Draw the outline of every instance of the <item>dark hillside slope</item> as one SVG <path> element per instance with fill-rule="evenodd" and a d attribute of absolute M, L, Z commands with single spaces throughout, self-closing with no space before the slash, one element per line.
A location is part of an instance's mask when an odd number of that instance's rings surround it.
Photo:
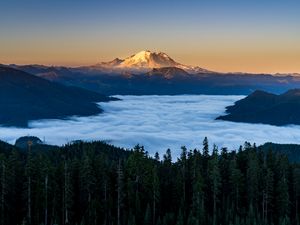
<path fill-rule="evenodd" d="M 299 164 L 300 162 L 300 145 L 298 144 L 283 144 L 269 143 L 265 143 L 265 144 L 258 147 L 258 149 L 264 151 L 265 153 L 269 153 L 267 152 L 272 151 L 272 153 L 280 155 L 286 155 L 290 162 L 297 163 Z"/>
<path fill-rule="evenodd" d="M 237 122 L 258 123 L 262 123 L 266 124 L 277 125 L 300 124 L 300 89 L 294 89 L 280 95 L 271 94 L 263 91 L 256 91 L 245 98 L 236 102 L 233 106 L 228 106 L 226 110 L 228 115 L 221 116 L 216 119 L 219 119 Z"/>
<path fill-rule="evenodd" d="M 95 102 L 105 101 L 109 101 L 110 98 L 97 93 L 74 87 L 66 87 L 60 84 L 54 83 L 27 73 L 22 71 L 3 66 L 0 66 L 0 124 L 12 126 L 27 126 L 28 121 L 31 120 L 53 118 L 62 118 L 75 115 L 84 116 L 92 115 L 101 112 L 101 110 Z"/>

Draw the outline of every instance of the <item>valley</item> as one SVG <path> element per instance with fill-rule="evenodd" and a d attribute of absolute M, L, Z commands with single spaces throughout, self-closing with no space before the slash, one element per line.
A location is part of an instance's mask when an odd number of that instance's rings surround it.
<path fill-rule="evenodd" d="M 151 156 L 157 151 L 162 154 L 166 149 L 171 148 L 175 158 L 179 156 L 181 146 L 184 145 L 190 149 L 198 147 L 201 143 L 203 138 L 207 136 L 212 144 L 216 144 L 220 147 L 225 146 L 229 149 L 236 149 L 246 141 L 260 145 L 266 142 L 283 143 L 281 144 L 294 143 L 299 143 L 300 137 L 299 131 L 300 127 L 295 125 L 285 126 L 275 126 L 260 124 L 239 123 L 214 119 L 217 117 L 225 114 L 225 107 L 245 97 L 246 96 L 233 96 L 195 95 L 157 96 L 145 95 L 147 96 L 114 96 L 122 100 L 118 101 L 102 102 L 99 104 L 104 113 L 94 116 L 84 117 L 76 117 L 65 120 L 47 120 L 31 121 L 28 128 L 0 127 L 0 137 L 5 141 L 13 144 L 18 137 L 30 135 L 36 136 L 50 144 L 62 145 L 75 140 L 82 140 L 86 141 L 101 140 L 119 147 L 123 147 L 129 149 L 138 144 L 145 146 Z"/>

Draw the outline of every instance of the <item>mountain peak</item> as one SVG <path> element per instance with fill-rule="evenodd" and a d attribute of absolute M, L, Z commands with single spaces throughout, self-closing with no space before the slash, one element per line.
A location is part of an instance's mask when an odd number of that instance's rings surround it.
<path fill-rule="evenodd" d="M 130 68 L 143 69 L 147 69 L 166 67 L 176 66 L 178 63 L 177 63 L 166 54 L 164 53 L 159 52 L 159 53 L 148 51 L 150 50 L 145 50 L 137 53 L 131 56 L 126 58 L 120 65 L 120 67 Z"/>
<path fill-rule="evenodd" d="M 197 67 L 186 65 L 179 63 L 174 60 L 167 54 L 163 52 L 156 52 L 148 50 L 143 50 L 124 59 L 117 58 L 113 61 L 101 63 L 95 66 L 101 69 L 105 68 L 106 70 L 115 71 L 148 72 L 155 68 L 174 67 L 184 70 L 189 73 L 209 73 L 210 71 Z"/>

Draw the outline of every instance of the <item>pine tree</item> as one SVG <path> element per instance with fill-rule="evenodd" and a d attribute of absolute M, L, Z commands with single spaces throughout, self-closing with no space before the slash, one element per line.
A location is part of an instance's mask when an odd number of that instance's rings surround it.
<path fill-rule="evenodd" d="M 293 184 L 294 198 L 294 202 L 295 220 L 295 224 L 298 225 L 300 224 L 299 217 L 299 207 L 300 189 L 300 169 L 298 168 L 294 168 L 293 173 Z"/>
<path fill-rule="evenodd" d="M 209 158 L 209 148 L 208 139 L 206 136 L 203 141 L 203 154 L 204 158 Z"/>
<path fill-rule="evenodd" d="M 209 170 L 208 175 L 209 173 L 209 178 L 211 186 L 211 189 L 213 201 L 213 225 L 216 225 L 217 221 L 217 208 L 218 196 L 220 189 L 220 181 L 221 183 L 220 173 L 218 165 L 218 153 L 216 148 L 214 148 L 212 158 L 213 159 L 209 160 Z"/>
<path fill-rule="evenodd" d="M 43 169 L 42 170 L 42 175 L 44 179 L 44 225 L 48 225 L 48 204 L 49 186 L 49 173 L 50 169 L 49 162 L 45 159 L 43 159 L 42 162 Z"/>
<path fill-rule="evenodd" d="M 166 154 L 164 156 L 164 163 L 166 163 L 171 164 L 172 160 L 171 150 L 169 149 L 167 149 Z"/>
<path fill-rule="evenodd" d="M 159 162 L 160 161 L 160 157 L 158 152 L 156 152 L 154 158 L 155 160 Z"/>
<path fill-rule="evenodd" d="M 289 193 L 288 186 L 287 167 L 287 162 L 286 158 L 282 157 L 280 157 L 278 163 L 278 179 L 276 187 L 276 201 L 277 211 L 279 218 L 280 223 L 283 224 L 288 224 L 288 220 L 287 219 L 289 216 Z"/>
<path fill-rule="evenodd" d="M 248 200 L 249 206 L 252 205 L 252 207 L 257 208 L 258 187 L 259 181 L 258 179 L 259 175 L 259 167 L 257 157 L 255 153 L 251 151 L 248 156 L 248 164 L 247 175 L 247 179 L 248 185 L 247 183 Z M 245 148 L 251 148 L 245 144 L 247 147 Z"/>
<path fill-rule="evenodd" d="M 121 166 L 121 162 L 119 158 L 118 170 L 118 174 L 117 187 L 117 225 L 120 225 L 121 223 L 121 211 L 123 196 L 122 190 L 123 188 L 123 172 Z"/>
<path fill-rule="evenodd" d="M 183 210 L 183 215 L 185 218 L 186 206 L 186 189 L 187 171 L 186 166 L 187 168 L 187 151 L 186 147 L 182 146 L 184 147 L 181 148 L 182 150 L 179 162 L 181 167 L 181 175 L 180 173 L 181 187 L 182 185 L 181 191 L 182 195 L 181 200 L 181 207 Z"/>
<path fill-rule="evenodd" d="M 153 220 L 153 225 L 155 225 L 156 218 L 156 214 L 157 202 L 158 204 L 160 194 L 159 187 L 160 184 L 159 183 L 158 171 L 157 166 L 154 166 L 152 175 L 153 177 L 153 185 L 152 183 L 153 190 L 153 217 L 152 222 Z"/>
<path fill-rule="evenodd" d="M 31 153 L 32 142 L 30 141 L 28 141 L 28 151 L 26 168 L 27 180 L 27 224 L 30 225 L 32 224 L 32 189 L 31 191 L 32 187 L 32 151 Z"/>
<path fill-rule="evenodd" d="M 184 221 L 184 217 L 182 211 L 183 210 L 179 210 L 178 215 L 176 219 L 176 225 L 184 225 L 185 224 Z"/>
<path fill-rule="evenodd" d="M 85 212 L 87 212 L 83 215 L 87 223 L 91 224 L 94 219 L 92 215 L 93 213 L 92 207 L 93 203 L 93 197 L 95 190 L 95 185 L 96 181 L 94 173 L 93 165 L 93 161 L 94 157 L 93 156 L 93 152 L 88 149 L 85 149 L 83 157 L 83 162 L 80 169 L 80 177 L 81 183 L 80 181 L 81 187 L 81 197 L 82 207 L 85 207 Z M 70 188 L 70 195 L 72 191 Z"/>
<path fill-rule="evenodd" d="M 5 157 L 4 155 L 0 155 L 0 165 L 1 171 L 0 175 L 1 193 L 1 225 L 5 225 L 5 219 L 6 215 L 5 211 L 6 199 L 7 185 L 6 172 L 6 166 Z"/>
<path fill-rule="evenodd" d="M 271 206 L 271 202 L 273 194 L 274 180 L 273 175 L 274 177 L 272 170 L 269 168 L 265 168 L 265 173 L 263 179 L 263 183 L 262 202 L 262 217 L 263 221 L 267 224 L 268 223 L 268 219 L 269 213 Z"/>
<path fill-rule="evenodd" d="M 144 218 L 144 223 L 142 224 L 147 225 L 152 225 L 152 220 L 151 209 L 149 204 L 147 204 L 147 205 Z"/>
<path fill-rule="evenodd" d="M 7 164 L 6 162 L 7 167 L 6 172 L 7 176 L 6 177 L 7 182 L 6 189 L 5 197 L 6 203 L 6 218 L 7 224 L 21 224 L 23 221 L 26 222 L 27 217 L 27 203 L 26 199 L 27 195 L 27 185 L 23 186 L 27 181 L 26 169 L 26 158 L 21 158 L 20 152 L 14 149 L 13 149 L 7 159 Z"/>
<path fill-rule="evenodd" d="M 195 172 L 193 183 L 193 192 L 192 207 L 194 216 L 199 223 L 204 225 L 205 223 L 205 213 L 204 202 L 203 183 L 203 179 L 199 170 L 196 171 L 198 172 Z"/>
<path fill-rule="evenodd" d="M 162 225 L 162 223 L 160 217 L 158 217 L 158 219 L 156 223 L 156 225 Z"/>
<path fill-rule="evenodd" d="M 240 203 L 240 197 L 243 179 L 243 175 L 239 168 L 238 167 L 237 163 L 236 158 L 233 158 L 230 163 L 230 169 L 229 182 L 231 190 L 231 197 L 232 201 L 234 204 L 234 210 L 237 212 L 239 212 L 239 208 L 240 206 L 239 201 Z"/>
<path fill-rule="evenodd" d="M 198 223 L 197 219 L 193 216 L 193 215 L 191 211 L 190 213 L 187 220 L 187 225 L 197 225 Z"/>
<path fill-rule="evenodd" d="M 70 170 L 68 161 L 65 158 L 63 168 L 63 223 L 64 225 L 68 225 L 70 222 L 70 212 L 72 195 L 71 184 Z"/>

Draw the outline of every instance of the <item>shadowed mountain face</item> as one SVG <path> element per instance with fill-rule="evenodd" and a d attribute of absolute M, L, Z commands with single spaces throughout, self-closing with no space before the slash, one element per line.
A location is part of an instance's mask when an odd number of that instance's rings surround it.
<path fill-rule="evenodd" d="M 189 78 L 189 74 L 184 70 L 179 68 L 173 67 L 166 67 L 162 68 L 155 68 L 151 71 L 146 74 L 149 76 L 157 76 L 166 79 L 176 79 L 174 78 L 181 79 L 187 79 Z"/>
<path fill-rule="evenodd" d="M 81 116 L 88 116 L 102 112 L 95 102 L 106 101 L 111 100 L 108 97 L 89 91 L 80 88 L 70 87 L 66 87 L 60 84 L 54 83 L 24 72 L 3 66 L 0 66 L 0 124 L 12 126 L 27 126 L 29 120 L 60 118 L 76 115 Z"/>
<path fill-rule="evenodd" d="M 271 94 L 263 91 L 256 91 L 245 98 L 236 102 L 233 106 L 228 106 L 226 110 L 228 115 L 221 116 L 216 119 L 232 121 L 236 122 L 259 123 L 269 124 L 273 125 L 277 125 L 300 124 L 300 89 L 294 89 L 280 95 Z"/>

